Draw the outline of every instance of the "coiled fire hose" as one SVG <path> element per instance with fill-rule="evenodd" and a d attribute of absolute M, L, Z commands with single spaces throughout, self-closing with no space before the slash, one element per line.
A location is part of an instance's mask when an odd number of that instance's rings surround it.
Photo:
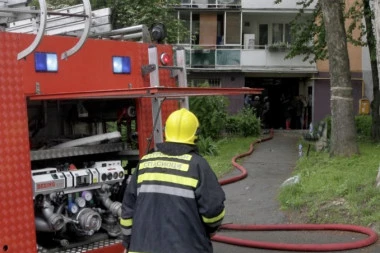
<path fill-rule="evenodd" d="M 360 248 L 368 246 L 376 242 L 379 236 L 372 229 L 365 227 L 353 225 L 335 224 L 289 224 L 259 225 L 255 224 L 249 225 L 225 224 L 220 227 L 220 230 L 254 231 L 317 231 L 328 230 L 354 232 L 364 234 L 369 236 L 361 240 L 351 242 L 322 244 L 295 244 L 277 243 L 262 241 L 257 241 L 241 239 L 216 234 L 212 238 L 213 241 L 246 247 L 267 249 L 293 251 L 325 252 L 340 251 Z M 254 150 L 254 145 L 272 139 L 274 134 L 271 129 L 269 137 L 257 140 L 251 144 L 248 152 L 236 156 L 232 158 L 232 163 L 234 167 L 241 171 L 240 175 L 219 181 L 221 185 L 229 184 L 245 178 L 248 174 L 246 169 L 235 161 L 238 159 L 252 154 Z"/>

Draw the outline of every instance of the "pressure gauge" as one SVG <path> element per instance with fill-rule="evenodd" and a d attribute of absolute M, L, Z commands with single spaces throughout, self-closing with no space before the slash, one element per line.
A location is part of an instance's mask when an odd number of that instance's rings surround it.
<path fill-rule="evenodd" d="M 89 191 L 83 191 L 81 195 L 82 195 L 82 199 L 83 198 L 87 201 L 91 201 L 93 197 L 92 193 Z"/>
<path fill-rule="evenodd" d="M 86 200 L 84 198 L 80 197 L 79 197 L 75 199 L 75 203 L 81 208 L 85 207 L 86 205 Z"/>
<path fill-rule="evenodd" d="M 69 207 L 69 211 L 74 214 L 75 214 L 79 211 L 79 207 L 74 203 L 70 203 L 68 209 Z"/>

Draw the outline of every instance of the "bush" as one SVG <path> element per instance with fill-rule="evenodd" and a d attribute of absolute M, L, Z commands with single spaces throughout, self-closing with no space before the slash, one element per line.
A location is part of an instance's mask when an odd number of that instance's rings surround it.
<path fill-rule="evenodd" d="M 200 124 L 200 135 L 207 137 L 211 137 L 212 139 L 216 139 L 220 138 L 221 131 L 225 129 L 225 127 L 227 116 L 227 98 L 223 96 L 200 96 L 198 97 L 191 97 L 189 100 L 189 106 L 191 111 L 198 117 Z M 201 86 L 207 86 L 205 84 Z"/>
<path fill-rule="evenodd" d="M 241 116 L 235 115 L 231 115 L 233 116 L 228 116 L 226 120 L 225 131 L 227 134 L 234 135 L 238 135 L 240 131 L 239 126 L 240 119 L 238 118 Z"/>
<path fill-rule="evenodd" d="M 203 138 L 205 137 L 200 136 L 197 142 L 197 145 L 199 153 L 204 156 L 206 155 L 210 156 L 214 156 L 218 155 L 217 143 L 209 137 Z"/>
<path fill-rule="evenodd" d="M 369 115 L 359 115 L 355 117 L 355 123 L 357 131 L 357 134 L 362 137 L 371 137 L 372 121 L 372 117 Z"/>
<path fill-rule="evenodd" d="M 243 108 L 238 114 L 231 116 L 230 115 L 227 119 L 226 127 L 225 129 L 227 133 L 241 135 L 245 137 L 250 136 L 258 136 L 260 133 L 261 129 L 260 124 L 260 120 L 257 118 L 252 109 L 248 108 Z"/>

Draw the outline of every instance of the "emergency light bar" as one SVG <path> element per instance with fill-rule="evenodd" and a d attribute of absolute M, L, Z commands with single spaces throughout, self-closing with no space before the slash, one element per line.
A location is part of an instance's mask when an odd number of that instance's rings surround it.
<path fill-rule="evenodd" d="M 130 74 L 131 72 L 131 66 L 130 57 L 126 56 L 113 56 L 112 60 L 113 62 L 113 73 L 116 74 Z"/>
<path fill-rule="evenodd" d="M 38 72 L 57 72 L 58 70 L 58 60 L 57 55 L 56 53 L 36 52 L 34 53 L 35 61 L 35 71 Z"/>

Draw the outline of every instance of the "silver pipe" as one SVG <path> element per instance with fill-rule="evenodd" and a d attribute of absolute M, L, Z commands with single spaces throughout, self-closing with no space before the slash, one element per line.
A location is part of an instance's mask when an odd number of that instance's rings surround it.
<path fill-rule="evenodd" d="M 64 218 L 63 215 L 62 215 L 58 213 L 54 213 L 54 206 L 45 198 L 43 204 L 42 210 L 41 210 L 46 222 L 49 227 L 50 227 L 51 231 L 57 231 L 61 229 L 65 226 Z M 39 223 L 42 229 L 46 229 L 45 226 L 46 224 L 43 224 Z M 37 225 L 37 220 L 36 223 Z"/>
<path fill-rule="evenodd" d="M 115 202 L 111 200 L 111 199 L 107 197 L 108 198 L 101 198 L 102 203 L 107 209 L 111 211 L 112 214 L 118 217 L 121 217 L 121 210 L 122 204 L 119 202 Z"/>
<path fill-rule="evenodd" d="M 99 190 L 98 191 L 99 197 L 104 207 L 105 207 L 114 215 L 118 217 L 121 217 L 121 210 L 122 204 L 119 202 L 113 201 L 109 198 L 110 194 L 109 192 L 110 186 L 108 185 L 103 185 L 101 189 Z"/>
<path fill-rule="evenodd" d="M 118 29 L 107 32 L 91 35 L 89 36 L 92 37 L 98 37 L 109 36 L 125 34 L 126 33 L 139 32 L 145 29 L 147 29 L 145 25 L 136 25 L 138 26 L 134 26 Z"/>
<path fill-rule="evenodd" d="M 35 217 L 35 222 L 36 230 L 40 232 L 55 232 L 55 230 L 53 230 L 53 228 L 49 225 L 47 221 L 41 217 Z"/>

